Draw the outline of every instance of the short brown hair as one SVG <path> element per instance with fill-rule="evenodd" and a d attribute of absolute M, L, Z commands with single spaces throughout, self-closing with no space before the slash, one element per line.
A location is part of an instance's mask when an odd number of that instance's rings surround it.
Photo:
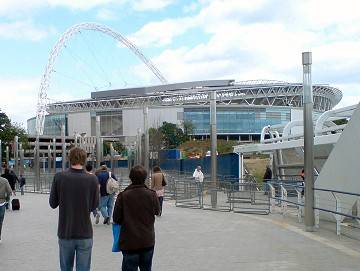
<path fill-rule="evenodd" d="M 69 159 L 70 165 L 77 165 L 79 164 L 83 166 L 85 165 L 87 157 L 87 154 L 84 149 L 77 147 L 75 147 L 71 149 L 69 153 Z"/>
<path fill-rule="evenodd" d="M 153 172 L 161 172 L 161 168 L 159 166 L 155 166 L 153 169 Z"/>
<path fill-rule="evenodd" d="M 147 176 L 147 172 L 144 167 L 140 165 L 137 165 L 133 167 L 130 172 L 129 177 L 133 185 L 134 184 L 144 184 L 145 181 Z"/>

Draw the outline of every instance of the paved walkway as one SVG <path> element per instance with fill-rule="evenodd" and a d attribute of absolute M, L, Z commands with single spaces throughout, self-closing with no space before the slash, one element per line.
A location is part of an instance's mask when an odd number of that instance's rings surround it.
<path fill-rule="evenodd" d="M 156 249 L 153 266 L 153 271 L 194 270 L 297 270 L 360 270 L 360 242 L 343 237 L 338 237 L 333 233 L 326 232 L 306 233 L 296 223 L 290 224 L 279 216 L 260 216 L 187 209 L 174 207 L 174 203 L 170 201 L 165 203 L 164 216 L 156 220 Z M 27 194 L 21 198 L 22 209 L 18 212 L 7 212 L 4 223 L 3 236 L 3 242 L 0 246 L 0 270 L 37 270 L 59 270 L 58 263 L 58 250 L 56 233 L 57 225 L 57 210 L 52 210 L 48 205 L 48 195 Z M 121 262 L 121 254 L 111 252 L 112 237 L 111 232 L 111 227 L 100 224 L 94 226 L 94 241 L 92 270 L 120 270 Z"/>

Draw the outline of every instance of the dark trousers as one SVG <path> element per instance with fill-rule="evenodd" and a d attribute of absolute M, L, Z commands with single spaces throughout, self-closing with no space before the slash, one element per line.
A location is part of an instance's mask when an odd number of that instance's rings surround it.
<path fill-rule="evenodd" d="M 123 252 L 122 271 L 137 271 L 139 267 L 140 271 L 151 271 L 152 261 L 153 256 L 154 248 L 150 249 L 143 252 L 137 253 L 132 253 L 130 254 Z"/>
<path fill-rule="evenodd" d="M 5 214 L 5 207 L 6 209 L 5 205 L 1 206 L 0 207 L 0 238 L 1 240 L 2 227 Z"/>
<path fill-rule="evenodd" d="M 158 198 L 160 206 L 160 216 L 162 214 L 163 202 L 164 197 L 162 196 L 158 197 Z"/>

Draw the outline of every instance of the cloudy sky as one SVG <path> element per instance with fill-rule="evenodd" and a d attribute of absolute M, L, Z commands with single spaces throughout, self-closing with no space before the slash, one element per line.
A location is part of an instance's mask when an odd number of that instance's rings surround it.
<path fill-rule="evenodd" d="M 106 25 L 131 41 L 150 59 L 166 78 L 170 82 L 225 78 L 239 80 L 268 79 L 295 82 L 302 82 L 301 51 L 313 51 L 313 83 L 329 84 L 342 90 L 345 97 L 338 106 L 354 104 L 360 101 L 360 4 L 355 0 L 332 1 L 328 0 L 296 0 L 292 1 L 278 0 L 74 0 L 0 0 L 0 92 L 1 96 L 0 109 L 8 114 L 12 120 L 26 125 L 26 119 L 35 116 L 37 98 L 41 79 L 51 51 L 64 32 L 74 25 L 84 22 L 93 22 Z M 55 60 L 48 93 L 49 101 L 63 101 L 90 97 L 91 91 L 145 85 L 159 84 L 158 80 L 144 64 L 124 45 L 103 33 L 85 30 L 68 39 Z"/>

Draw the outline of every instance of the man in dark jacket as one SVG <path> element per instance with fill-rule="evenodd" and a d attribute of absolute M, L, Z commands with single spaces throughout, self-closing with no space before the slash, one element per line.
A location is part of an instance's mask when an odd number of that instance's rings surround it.
<path fill-rule="evenodd" d="M 155 233 L 154 229 L 155 215 L 160 215 L 160 205 L 155 191 L 151 190 L 144 184 L 147 176 L 146 170 L 141 166 L 136 166 L 131 169 L 129 176 L 131 183 L 118 197 L 116 201 L 113 217 L 113 222 L 121 225 L 121 230 L 119 246 L 123 254 L 122 271 L 137 270 L 138 266 L 142 270 L 147 271 L 151 271 L 152 260 L 155 242 Z"/>
<path fill-rule="evenodd" d="M 96 177 L 85 172 L 83 168 L 85 164 L 87 155 L 83 149 L 76 147 L 70 150 L 69 159 L 71 167 L 66 171 L 57 173 L 54 177 L 51 190 L 49 201 L 50 206 L 54 209 L 59 207 L 58 234 L 58 239 L 60 254 L 60 267 L 62 271 L 73 270 L 74 260 L 76 254 L 76 270 L 90 270 L 91 262 L 91 254 L 93 242 L 93 231 L 89 213 L 97 208 L 99 199 L 98 183 Z"/>

